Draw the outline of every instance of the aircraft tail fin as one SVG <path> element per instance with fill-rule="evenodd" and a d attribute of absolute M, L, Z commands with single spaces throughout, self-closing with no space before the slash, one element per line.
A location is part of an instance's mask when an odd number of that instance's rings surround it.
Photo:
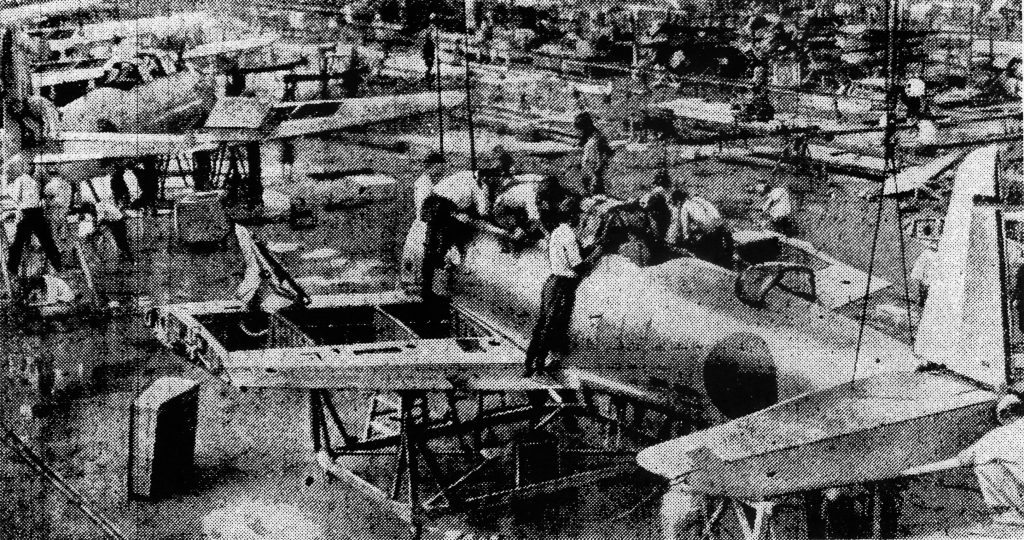
<path fill-rule="evenodd" d="M 916 338 L 915 352 L 926 362 L 944 365 L 951 370 L 994 388 L 998 388 L 1009 383 L 1007 316 L 1004 294 L 1006 282 L 1002 215 L 996 203 L 999 193 L 997 176 L 999 149 L 996 145 L 976 150 L 967 156 L 957 170 L 927 299 Z"/>

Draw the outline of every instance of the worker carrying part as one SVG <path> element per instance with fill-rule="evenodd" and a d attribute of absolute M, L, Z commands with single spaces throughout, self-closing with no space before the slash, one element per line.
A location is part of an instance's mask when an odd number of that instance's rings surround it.
<path fill-rule="evenodd" d="M 580 112 L 574 119 L 574 126 L 580 135 L 580 143 L 582 147 L 581 168 L 583 175 L 583 183 L 587 196 L 605 194 L 605 173 L 613 152 L 606 137 L 596 126 L 590 112 Z"/>
<path fill-rule="evenodd" d="M 564 354 L 568 352 L 568 333 L 575 301 L 576 290 L 582 278 L 590 272 L 602 253 L 601 246 L 597 246 L 584 258 L 581 252 L 579 241 L 574 228 L 579 220 L 579 204 L 575 198 L 565 198 L 554 217 L 555 225 L 548 239 L 548 253 L 550 272 L 541 292 L 540 309 L 526 354 L 523 377 L 530 377 L 539 372 L 551 372 L 559 369 L 554 361 L 545 366 L 545 359 L 553 352 Z"/>
<path fill-rule="evenodd" d="M 666 237 L 667 245 L 686 249 L 703 259 L 726 268 L 732 267 L 734 245 L 731 233 L 717 208 L 709 201 L 701 197 L 691 196 L 684 190 L 675 190 L 671 196 L 671 207 L 672 216 Z"/>
<path fill-rule="evenodd" d="M 905 477 L 936 472 L 962 467 L 973 467 L 984 501 L 993 513 L 993 520 L 996 524 L 1024 527 L 1024 447 L 1021 443 L 1024 439 L 1024 405 L 1017 396 L 1012 394 L 1003 397 L 996 406 L 996 416 L 999 426 L 991 430 L 970 446 L 953 458 L 906 470 L 902 473 Z"/>
<path fill-rule="evenodd" d="M 422 296 L 425 301 L 435 299 L 433 284 L 436 269 L 442 265 L 448 252 L 452 247 L 456 247 L 461 257 L 470 230 L 469 223 L 470 217 L 480 217 L 488 214 L 488 198 L 487 189 L 474 172 L 463 171 L 445 177 L 435 184 L 423 203 L 422 217 L 426 224 L 425 241 L 421 278 Z"/>

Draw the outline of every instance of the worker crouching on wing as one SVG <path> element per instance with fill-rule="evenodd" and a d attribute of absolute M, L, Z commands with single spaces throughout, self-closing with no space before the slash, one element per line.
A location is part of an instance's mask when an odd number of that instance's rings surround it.
<path fill-rule="evenodd" d="M 580 215 L 578 200 L 573 197 L 565 197 L 551 218 L 552 226 L 547 248 L 550 268 L 550 274 L 543 286 L 538 316 L 526 354 L 524 377 L 532 377 L 535 373 L 556 370 L 558 366 L 553 362 L 545 365 L 545 359 L 553 352 L 564 354 L 568 352 L 568 333 L 575 301 L 576 290 L 582 278 L 590 272 L 603 252 L 598 243 L 592 251 L 584 257 L 575 229 Z"/>

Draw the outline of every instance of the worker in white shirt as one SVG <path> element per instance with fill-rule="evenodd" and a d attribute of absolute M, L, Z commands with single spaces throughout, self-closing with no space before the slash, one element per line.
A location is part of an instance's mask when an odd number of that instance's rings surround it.
<path fill-rule="evenodd" d="M 601 247 L 596 247 L 585 259 L 581 254 L 579 241 L 574 227 L 580 213 L 576 199 L 568 198 L 559 207 L 554 220 L 556 224 L 548 239 L 548 253 L 550 273 L 542 288 L 539 313 L 526 354 L 524 377 L 531 377 L 536 373 L 558 369 L 552 362 L 545 366 L 545 360 L 551 352 L 566 353 L 569 344 L 568 333 L 575 301 L 576 289 L 581 280 L 590 270 L 595 262 L 601 255 Z"/>
<path fill-rule="evenodd" d="M 767 221 L 769 228 L 784 235 L 790 236 L 793 230 L 792 213 L 792 201 L 789 189 L 785 185 L 773 187 L 770 182 L 765 182 L 761 191 L 764 197 L 761 206 L 762 213 Z"/>
<path fill-rule="evenodd" d="M 977 441 L 953 458 L 906 470 L 902 475 L 911 476 L 936 472 L 963 467 L 973 467 L 983 499 L 993 513 L 993 521 L 998 524 L 1024 528 L 1024 439 L 1024 406 L 1016 395 L 1010 394 L 1001 398 L 996 407 L 996 416 L 999 426 L 986 433 Z"/>
<path fill-rule="evenodd" d="M 691 196 L 685 191 L 675 190 L 671 197 L 671 208 L 672 216 L 666 236 L 666 243 L 670 246 L 682 247 L 691 251 L 700 258 L 726 268 L 732 268 L 733 242 L 731 233 L 717 208 L 709 201 L 701 197 Z"/>
<path fill-rule="evenodd" d="M 11 188 L 15 206 L 20 217 L 16 227 L 14 238 L 7 262 L 8 275 L 15 275 L 21 259 L 22 252 L 32 236 L 36 237 L 48 261 L 55 271 L 61 271 L 63 267 L 60 255 L 44 212 L 42 200 L 42 190 L 39 182 L 33 177 L 34 167 L 19 156 L 13 156 L 9 165 L 10 174 L 14 179 Z"/>
<path fill-rule="evenodd" d="M 910 278 L 917 284 L 918 290 L 918 305 L 923 308 L 926 302 L 930 285 L 935 276 L 937 260 L 938 241 L 930 241 L 925 249 L 915 261 L 911 269 Z"/>
<path fill-rule="evenodd" d="M 424 159 L 425 172 L 414 181 L 413 192 L 415 219 L 418 221 L 425 221 L 423 210 L 424 205 L 428 197 L 432 194 L 434 185 L 444 177 L 445 173 L 445 159 L 440 153 L 434 152 L 429 152 Z"/>
<path fill-rule="evenodd" d="M 463 171 L 445 177 L 433 186 L 432 192 L 423 203 L 423 217 L 426 224 L 426 235 L 422 268 L 422 295 L 425 300 L 434 299 L 433 281 L 436 269 L 441 266 L 449 250 L 453 247 L 459 248 L 460 254 L 469 228 L 469 216 L 478 217 L 488 215 L 488 197 L 487 190 L 473 171 Z"/>
<path fill-rule="evenodd" d="M 538 194 L 551 189 L 548 184 L 558 181 L 554 178 L 531 174 L 517 176 L 502 187 L 495 199 L 493 207 L 493 217 L 496 224 L 509 231 L 511 241 L 506 251 L 517 251 L 523 247 L 542 238 L 545 234 L 538 202 Z"/>

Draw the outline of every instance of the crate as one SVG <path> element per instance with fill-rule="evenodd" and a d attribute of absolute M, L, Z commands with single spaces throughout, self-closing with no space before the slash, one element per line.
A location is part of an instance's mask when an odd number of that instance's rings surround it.
<path fill-rule="evenodd" d="M 187 245 L 207 245 L 219 242 L 225 238 L 230 232 L 230 225 L 221 202 L 221 192 L 217 191 L 191 193 L 174 204 L 173 226 L 175 238 L 181 243 Z"/>
<path fill-rule="evenodd" d="M 131 413 L 128 490 L 131 497 L 156 498 L 179 490 L 186 485 L 193 468 L 196 434 L 199 385 L 192 381 L 175 377 L 165 377 L 157 380 L 141 393 L 133 404 Z"/>

